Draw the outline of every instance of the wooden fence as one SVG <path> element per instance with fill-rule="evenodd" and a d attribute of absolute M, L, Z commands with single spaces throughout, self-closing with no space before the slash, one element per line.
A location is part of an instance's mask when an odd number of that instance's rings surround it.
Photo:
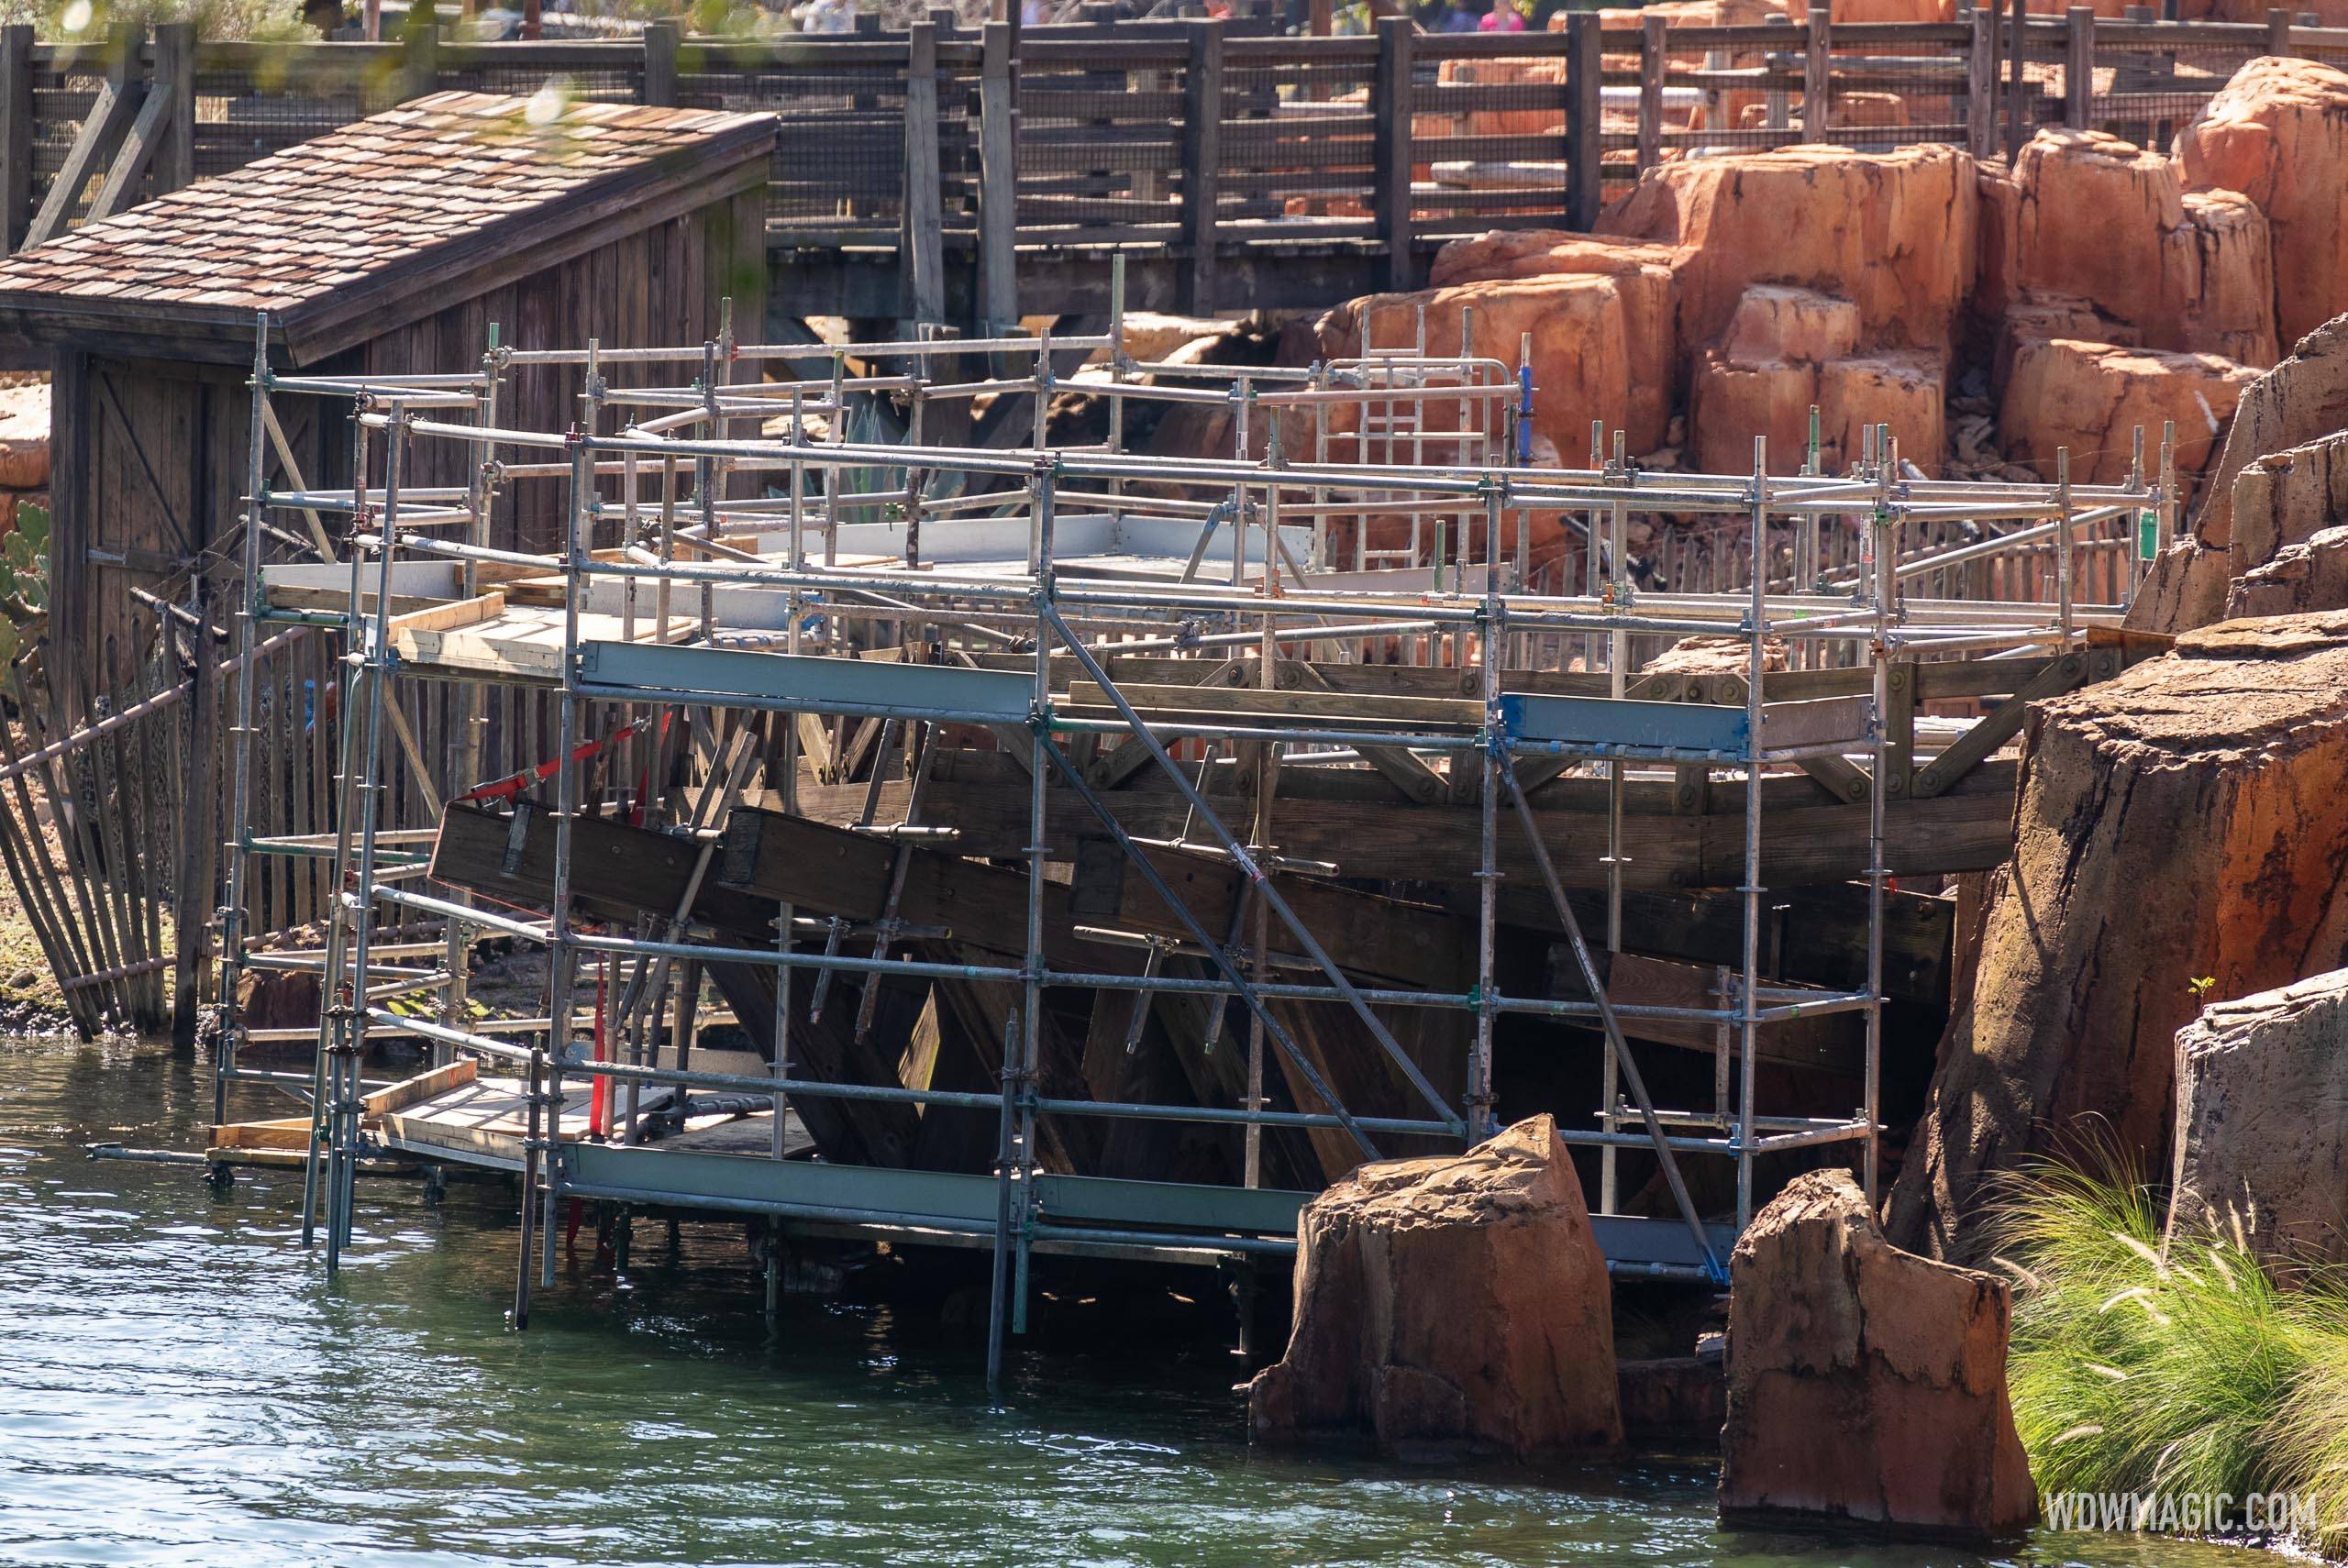
<path fill-rule="evenodd" d="M 2279 9 L 2264 25 L 2099 19 L 2085 8 L 2022 22 L 1972 9 L 1953 24 L 1836 24 L 1822 4 L 1800 24 L 1707 28 L 1570 13 L 1559 32 L 1427 36 L 1391 17 L 1371 37 L 1287 37 L 1245 22 L 1150 23 L 972 30 L 929 23 L 900 34 L 743 40 L 682 38 L 666 24 L 628 39 L 511 43 L 198 43 L 184 23 L 86 46 L 36 45 L 28 27 L 0 28 L 0 244 L 12 249 L 437 88 L 569 93 L 584 99 L 777 111 L 784 122 L 770 191 L 769 236 L 776 248 L 891 250 L 907 269 L 914 315 L 941 317 L 945 256 L 976 251 L 983 316 L 1016 315 L 1012 273 L 1019 247 L 1122 248 L 1175 259 L 1190 309 L 1215 307 L 1217 262 L 1243 247 L 1357 247 L 1384 258 L 1379 282 L 1412 286 L 1421 255 L 1446 237 L 1509 226 L 1589 227 L 1607 197 L 1664 158 L 1820 141 L 1866 148 L 1939 141 L 1994 157 L 2047 124 L 2099 127 L 2159 146 L 2248 58 L 2276 52 L 2348 61 L 2348 30 L 2299 25 Z"/>

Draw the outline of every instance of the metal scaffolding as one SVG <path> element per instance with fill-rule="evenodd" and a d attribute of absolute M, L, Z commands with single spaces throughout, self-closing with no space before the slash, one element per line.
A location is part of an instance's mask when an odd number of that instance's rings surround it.
<path fill-rule="evenodd" d="M 1036 1251 L 1232 1263 L 1291 1250 L 1299 1194 L 1265 1184 L 1268 1131 L 1339 1138 L 1368 1160 L 1398 1139 L 1472 1143 L 1494 1131 L 1493 1034 L 1513 1017 L 1573 1024 L 1603 1036 L 1604 1091 L 1596 1122 L 1559 1135 L 1601 1151 L 1600 1235 L 1618 1271 L 1714 1281 L 1753 1207 L 1759 1155 L 1844 1143 L 1876 1187 L 1888 789 L 1866 790 L 1866 982 L 1836 990 L 1775 983 L 1764 973 L 1765 777 L 1807 767 L 1887 778 L 1895 741 L 1883 719 L 1891 659 L 2074 649 L 2120 608 L 2077 602 L 2074 543 L 2116 524 L 2173 534 L 2177 490 L 2165 446 L 2120 486 L 1938 481 L 1917 477 L 1882 429 L 1846 472 L 1774 474 L 1760 437 L 1747 474 L 1645 473 L 1595 431 L 1589 468 L 1530 467 L 1535 389 L 1527 360 L 1394 348 L 1299 370 L 1135 363 L 1116 310 L 1106 335 L 806 347 L 712 343 L 624 351 L 489 342 L 478 368 L 372 379 L 278 374 L 258 348 L 242 609 L 217 1082 L 268 1080 L 309 1099 L 303 1233 L 335 1267 L 349 1240 L 355 1174 L 379 1150 L 519 1169 L 525 1185 L 514 1320 L 554 1281 L 553 1233 L 565 1198 L 762 1215 L 775 1223 L 989 1247 L 993 1264 L 988 1370 L 1024 1323 Z M 1292 894 L 1330 885 L 1329 869 L 1279 851 L 1282 769 L 1365 770 L 1479 812 L 1471 981 L 1410 988 L 1367 983 L 1317 936 Z M 1625 945 L 1625 796 L 1635 775 L 1741 782 L 1740 953 L 1706 1007 L 1617 1003 L 1608 976 Z M 752 805 L 803 814 L 806 747 L 864 720 L 880 722 L 858 833 L 892 853 L 877 920 L 773 900 L 766 944 L 703 924 L 696 900 L 725 878 L 729 819 Z M 994 748 L 1024 774 L 1024 921 L 1013 962 L 954 962 L 902 912 L 909 865 L 958 848 L 958 829 L 928 819 L 947 756 Z M 1041 1070 L 1047 990 L 1130 997 L 1129 1055 L 1156 998 L 1197 997 L 1245 1047 L 1245 1088 L 1227 1103 L 1173 1104 L 1048 1093 Z M 992 1090 L 848 1081 L 792 1060 L 797 1020 L 853 1004 L 860 1041 L 889 977 L 1002 988 L 1008 1025 Z M 256 646 L 287 622 L 342 637 L 335 807 L 316 832 L 253 833 Z M 520 1077 L 528 1126 L 517 1154 L 415 1147 L 366 1126 L 368 1043 L 393 1034 Z M 451 882 L 425 892 L 433 825 L 403 820 L 389 774 L 485 778 L 497 729 L 517 860 L 535 817 L 552 821 L 551 884 L 535 908 Z M 942 1173 L 794 1157 L 786 1123 L 825 1103 L 993 1113 L 992 1171 Z M 1123 1180 L 1045 1168 L 1038 1127 L 1051 1117 L 1172 1121 L 1231 1130 L 1245 1148 L 1236 1185 Z M 1171 918 L 1165 930 L 1091 932 L 1140 961 L 1070 967 L 1047 925 L 1073 811 Z M 1758 1041 L 1773 1025 L 1842 1013 L 1865 1021 L 1863 1099 L 1840 1115 L 1767 1114 L 1755 1101 Z M 774 1047 L 765 1076 L 663 1065 L 662 1019 L 691 1012 L 712 964 L 772 973 Z M 679 902 L 625 922 L 584 911 L 575 879 L 581 834 L 618 822 L 667 834 L 691 853 Z M 1751 566 L 1742 592 L 1642 588 L 1625 536 L 1634 513 L 1739 526 Z M 321 975 L 324 1015 L 307 1079 L 245 1066 L 238 980 L 271 967 Z M 1574 769 L 1609 790 L 1604 930 L 1586 933 L 1535 808 L 1542 787 Z M 1227 871 L 1240 889 L 1219 924 L 1198 913 L 1165 873 L 1167 845 L 1128 828 L 1101 782 L 1111 753 L 1179 798 L 1180 855 Z M 335 900 L 321 946 L 267 948 L 243 919 L 253 868 L 266 856 L 331 857 Z M 289 396 L 349 404 L 350 486 L 269 488 L 262 434 Z M 643 1137 L 658 1089 L 764 1101 L 773 1130 L 765 1158 L 691 1154 Z M 1508 994 L 1496 973 L 1501 882 L 1537 886 L 1571 955 L 1571 995 Z M 1399 1117 L 1349 1107 L 1290 1026 L 1299 1002 L 1338 1009 L 1412 1101 Z M 2052 604 L 1911 598 L 1901 585 L 1963 560 L 2051 541 L 2057 564 Z M 1695 635 L 1732 639 L 1746 673 L 1739 703 L 1667 701 L 1637 694 L 1639 651 Z M 471 944 L 488 934 L 543 946 L 550 966 L 543 1017 L 483 1021 L 467 994 Z M 1710 1104 L 1657 1107 L 1624 1025 L 1707 1029 L 1716 1042 Z M 1440 698 L 1281 685 L 1299 650 L 1327 664 L 1422 664 L 1456 672 Z M 1123 450 L 1128 403 L 1225 418 L 1231 455 L 1173 458 Z M 577 370 L 586 390 L 569 430 L 502 427 L 500 389 L 533 366 Z M 1391 1025 L 1408 1009 L 1465 1017 L 1464 1093 L 1440 1090 Z M 1027 442 L 1004 449 L 938 442 L 950 410 L 1032 398 Z M 1626 1148 L 1653 1154 L 1677 1219 L 1623 1216 L 1615 1161 Z M 557 548 L 498 545 L 493 523 L 519 494 L 560 496 Z M 278 513 L 304 518 L 345 598 L 321 604 L 320 569 L 270 561 Z M 1055 443 L 1047 411 L 1073 385 L 1106 402 L 1105 438 Z M 1704 1215 L 1682 1175 L 1691 1158 L 1733 1163 L 1734 1224 Z M 1217 690 L 1136 681 L 1112 668 L 1136 654 L 1225 672 Z M 1772 699 L 1771 662 L 1853 674 L 1837 695 Z M 1555 541 L 1584 562 L 1574 592 L 1532 592 L 1535 551 Z M 1903 535 L 1954 517 L 1996 531 L 1977 544 L 1903 554 Z M 554 728 L 534 759 L 510 692 L 546 692 Z M 607 1108 L 588 1136 L 565 1132 L 569 1088 L 586 1082 Z M 460 453 L 467 483 L 416 483 L 425 448 Z M 903 822 L 879 821 L 884 773 L 905 787 Z M 439 690 L 426 723 L 398 696 L 415 681 Z M 1071 384 L 1053 366 L 1080 351 L 1100 368 Z M 1294 1109 L 1278 1109 L 1267 1072 L 1294 1086 Z"/>

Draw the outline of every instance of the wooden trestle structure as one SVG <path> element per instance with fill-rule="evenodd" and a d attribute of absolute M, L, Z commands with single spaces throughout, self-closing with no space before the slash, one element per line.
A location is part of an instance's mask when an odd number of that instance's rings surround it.
<path fill-rule="evenodd" d="M 383 1157 L 519 1171 L 526 1185 L 515 1320 L 555 1276 L 546 1232 L 569 1198 L 635 1209 L 759 1215 L 781 1231 L 991 1248 L 993 1356 L 1022 1324 L 1032 1254 L 1089 1253 L 1242 1269 L 1290 1253 L 1300 1205 L 1364 1159 L 1452 1151 L 1542 1103 L 1495 1059 L 1589 1067 L 1600 1087 L 1562 1135 L 1597 1151 L 1600 1238 L 1619 1272 L 1716 1281 L 1767 1155 L 1835 1144 L 1874 1182 L 1886 999 L 1946 1005 L 1947 901 L 1894 889 L 1891 877 L 1987 868 L 2010 847 L 2014 737 L 2027 701 L 2117 670 L 2117 607 L 2072 602 L 2074 541 L 2173 532 L 2176 488 L 2165 460 L 2116 487 L 1960 483 L 1910 478 L 1887 431 L 1846 475 L 1771 464 L 1722 477 L 1523 467 L 1534 388 L 1517 363 L 1399 353 L 1290 371 L 1135 364 L 1116 311 L 1100 338 L 893 343 L 812 351 L 720 344 L 625 351 L 492 341 L 480 361 L 412 377 L 253 374 L 254 429 L 283 401 L 346 405 L 356 451 L 351 489 L 272 490 L 256 455 L 249 514 L 311 513 L 344 546 L 333 567 L 305 561 L 293 529 L 243 530 L 218 1084 L 256 1077 L 307 1098 L 306 1121 L 221 1130 L 215 1158 L 294 1160 L 305 1171 L 303 1235 L 339 1260 L 360 1165 Z M 340 648 L 334 790 L 306 819 L 257 813 L 284 776 L 265 650 L 290 629 Z M 1056 350 L 1099 355 L 1108 441 L 991 450 L 924 442 L 941 403 L 1050 389 Z M 1623 541 L 1632 517 L 1734 525 L 1760 570 L 1734 594 L 1640 591 Z M 2060 569 L 2052 603 L 1959 602 L 1907 593 L 1951 553 L 1909 543 L 1959 517 L 1983 530 L 1972 556 L 2053 544 Z M 238 1016 L 245 976 L 298 967 L 326 982 L 314 1069 L 297 1084 L 254 1063 L 271 1034 Z M 1230 457 L 1144 458 L 1118 450 L 1123 404 L 1150 398 L 1241 410 Z M 486 936 L 543 945 L 552 959 L 539 1017 L 485 1020 L 468 996 L 472 944 Z M 550 364 L 584 372 L 570 429 L 507 428 L 500 396 L 515 373 Z M 324 936 L 283 937 L 254 912 L 283 867 L 330 867 Z M 431 1043 L 434 1076 L 389 1089 L 360 1079 L 369 1043 L 394 1034 Z M 1590 562 L 1583 592 L 1527 592 L 1531 551 L 1561 526 Z M 569 519 L 546 554 L 493 546 L 492 520 L 521 494 Z M 759 1057 L 695 1054 L 704 978 L 723 995 Z M 1356 560 L 1346 545 L 1371 517 L 1416 519 L 1412 558 Z M 910 432 L 899 444 L 847 440 L 853 404 L 894 399 Z M 1379 418 L 1418 414 L 1415 463 L 1365 461 Z M 1689 636 L 1713 638 L 1710 673 L 1656 656 Z"/>

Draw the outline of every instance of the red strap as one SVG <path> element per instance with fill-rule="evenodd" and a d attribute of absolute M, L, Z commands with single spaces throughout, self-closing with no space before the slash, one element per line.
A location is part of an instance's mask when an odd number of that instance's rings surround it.
<path fill-rule="evenodd" d="M 556 757 L 502 779 L 479 786 L 457 798 L 454 803 L 512 799 L 525 790 L 556 776 L 563 760 Z M 648 720 L 637 720 L 619 727 L 602 737 L 589 740 L 573 748 L 569 759 L 574 763 L 583 762 L 598 755 L 606 746 L 644 728 Z"/>

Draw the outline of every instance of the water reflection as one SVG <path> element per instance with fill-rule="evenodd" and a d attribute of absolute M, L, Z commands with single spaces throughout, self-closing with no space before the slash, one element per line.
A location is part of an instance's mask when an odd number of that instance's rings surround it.
<path fill-rule="evenodd" d="M 436 1207 L 410 1182 L 363 1183 L 349 1269 L 331 1287 L 294 1242 L 298 1176 L 247 1176 L 219 1194 L 186 1169 L 84 1160 L 91 1141 L 193 1148 L 211 1092 L 198 1067 L 154 1048 L 0 1043 L 0 1563 L 287 1565 L 624 1562 L 1129 1565 L 1643 1563 L 1958 1568 L 1982 1561 L 1951 1550 L 1716 1531 L 1707 1463 L 1662 1460 L 1550 1472 L 1409 1470 L 1344 1457 L 1252 1452 L 1226 1362 L 1213 1346 L 1147 1335 L 1012 1363 L 1016 1397 L 998 1409 L 984 1402 L 976 1332 L 915 1310 L 794 1301 L 772 1328 L 737 1230 L 688 1225 L 672 1253 L 659 1225 L 639 1228 L 627 1282 L 594 1267 L 588 1237 L 523 1336 L 503 1326 L 515 1261 L 508 1195 L 460 1184 Z M 2239 1568 L 2274 1559 L 2185 1543 L 2077 1537 L 2034 1541 L 2023 1563 Z"/>

